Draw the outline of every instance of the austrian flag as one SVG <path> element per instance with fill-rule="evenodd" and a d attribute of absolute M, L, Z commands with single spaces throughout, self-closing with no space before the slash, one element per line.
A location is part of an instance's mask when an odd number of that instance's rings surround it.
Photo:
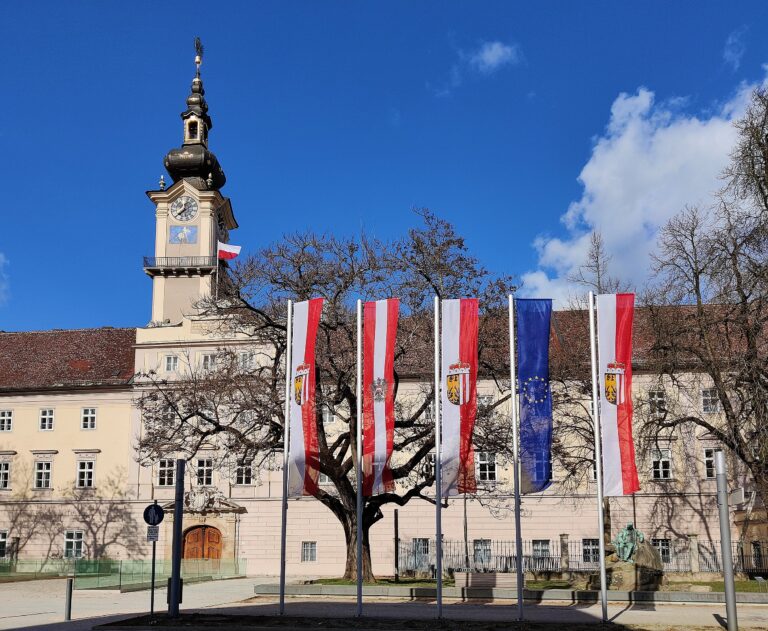
<path fill-rule="evenodd" d="M 240 254 L 241 246 L 232 245 L 223 243 L 218 240 L 217 252 L 217 256 L 219 260 L 230 260 L 235 258 Z"/>
<path fill-rule="evenodd" d="M 632 428 L 632 418 L 633 412 L 631 392 L 632 378 L 632 338 L 634 303 L 634 294 L 597 295 L 600 399 L 600 420 L 602 441 L 603 471 L 603 487 L 605 496 L 619 496 L 632 494 L 640 489 L 636 464 Z"/>
<path fill-rule="evenodd" d="M 393 448 L 394 422 L 394 357 L 399 305 L 398 298 L 364 303 L 363 366 L 363 495 L 369 496 L 386 491 L 391 493 L 394 489 L 394 483 L 389 464 Z"/>
<path fill-rule="evenodd" d="M 445 496 L 476 491 L 476 486 L 473 441 L 473 431 L 476 419 L 477 401 L 476 387 L 478 362 L 478 300 L 474 299 L 442 300 L 442 345 L 441 414 L 442 441 L 440 465 L 441 469 L 442 491 Z"/>
<path fill-rule="evenodd" d="M 322 311 L 323 299 L 319 298 L 297 303 L 294 307 L 293 330 L 291 350 L 291 385 L 292 395 L 290 399 L 288 473 L 288 496 L 315 495 L 318 490 L 319 464 L 319 452 L 315 405 L 315 352 L 317 332 Z"/>

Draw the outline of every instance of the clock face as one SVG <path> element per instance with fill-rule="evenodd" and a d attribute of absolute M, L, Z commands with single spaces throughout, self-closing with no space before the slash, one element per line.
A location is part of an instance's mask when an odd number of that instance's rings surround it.
<path fill-rule="evenodd" d="M 178 198 L 171 204 L 170 209 L 173 218 L 179 221 L 190 221 L 196 217 L 198 210 L 197 202 L 192 198 L 188 196 L 182 196 Z"/>

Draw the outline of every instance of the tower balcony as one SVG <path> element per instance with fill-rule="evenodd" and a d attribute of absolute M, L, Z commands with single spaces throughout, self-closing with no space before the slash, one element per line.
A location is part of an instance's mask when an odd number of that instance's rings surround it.
<path fill-rule="evenodd" d="M 151 276 L 178 276 L 205 275 L 212 274 L 217 268 L 217 257 L 194 256 L 190 257 L 143 257 L 143 266 L 145 273 Z"/>

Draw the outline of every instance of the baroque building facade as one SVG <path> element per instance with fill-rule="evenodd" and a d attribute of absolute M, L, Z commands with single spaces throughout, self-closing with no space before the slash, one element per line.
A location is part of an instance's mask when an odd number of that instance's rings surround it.
<path fill-rule="evenodd" d="M 100 557 L 147 558 L 149 551 L 141 515 L 145 505 L 156 501 L 170 509 L 174 494 L 174 452 L 149 464 L 141 461 L 136 445 L 142 434 L 142 419 L 135 400 L 149 387 L 142 375 L 163 375 L 172 382 L 195 369 L 211 368 L 221 348 L 234 352 L 245 367 L 254 360 L 255 351 L 246 336 L 224 332 L 194 307 L 200 298 L 213 294 L 218 278 L 217 241 L 227 242 L 238 226 L 230 200 L 220 192 L 227 179 L 215 155 L 207 148 L 212 124 L 198 67 L 182 117 L 183 145 L 167 154 L 164 163 L 173 183 L 147 193 L 156 213 L 155 254 L 144 259 L 144 270 L 152 282 L 152 312 L 148 325 L 134 329 L 101 329 L 0 333 L 0 558 Z M 204 445 L 188 460 L 184 514 L 185 558 L 245 559 L 249 574 L 275 574 L 279 571 L 282 475 L 279 454 L 261 465 L 218 466 L 211 447 Z M 680 543 L 713 547 L 720 538 L 714 475 L 715 441 L 691 428 L 657 439 L 651 449 L 637 451 L 642 490 L 634 496 L 610 499 L 613 533 L 630 521 L 650 538 L 667 560 Z M 546 491 L 522 498 L 522 535 L 533 558 L 559 557 L 564 538 L 575 544 L 584 563 L 595 563 L 598 539 L 595 482 L 588 476 L 575 485 L 570 472 L 554 465 L 553 483 Z M 482 561 L 490 547 L 514 541 L 510 467 L 496 453 L 478 452 L 476 462 L 480 492 L 467 500 L 451 498 L 442 515 L 445 543 L 466 541 L 473 559 Z M 330 511 L 310 497 L 289 502 L 287 535 L 287 575 L 342 575 L 345 566 L 346 544 L 342 527 Z M 661 383 L 638 363 L 634 385 L 635 406 L 652 417 L 672 405 L 692 408 L 717 420 L 717 403 L 704 379 L 697 388 L 698 400 L 679 401 L 674 384 Z M 430 557 L 434 543 L 434 505 L 415 499 L 398 510 L 399 539 L 412 564 Z M 394 509 L 388 506 L 371 532 L 372 568 L 377 575 L 394 573 Z M 768 533 L 748 531 L 743 511 L 731 513 L 736 535 L 747 540 L 768 538 Z M 481 407 L 503 396 L 492 380 L 479 382 Z M 159 551 L 166 559 L 171 553 L 171 514 L 161 526 Z M 323 429 L 330 435 L 339 434 L 343 426 L 332 409 L 323 410 Z M 733 487 L 750 485 L 736 461 L 730 460 Z M 419 391 L 418 379 L 401 383 L 400 397 Z M 695 382 L 700 376 L 693 372 L 682 377 Z"/>

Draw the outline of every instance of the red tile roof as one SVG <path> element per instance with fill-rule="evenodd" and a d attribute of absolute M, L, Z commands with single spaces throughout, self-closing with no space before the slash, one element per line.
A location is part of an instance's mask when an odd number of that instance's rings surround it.
<path fill-rule="evenodd" d="M 0 392 L 55 388 L 87 387 L 97 385 L 124 385 L 129 383 L 134 373 L 134 346 L 136 338 L 136 329 L 104 327 L 95 329 L 54 330 L 27 332 L 0 332 Z"/>

